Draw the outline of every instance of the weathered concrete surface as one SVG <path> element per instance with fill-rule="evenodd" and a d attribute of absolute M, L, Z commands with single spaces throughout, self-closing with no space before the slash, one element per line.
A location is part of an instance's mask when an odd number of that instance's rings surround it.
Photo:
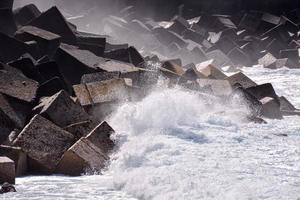
<path fill-rule="evenodd" d="M 51 122 L 39 115 L 35 115 L 32 119 L 28 124 L 22 131 L 14 142 L 14 146 L 18 146 L 32 159 L 36 162 L 37 166 L 31 166 L 30 170 L 38 172 L 51 173 L 53 172 L 60 159 L 63 154 L 74 142 L 74 136 L 71 134 L 65 131 Z"/>
<path fill-rule="evenodd" d="M 239 84 L 240 85 L 244 88 L 248 88 L 250 87 L 257 86 L 257 84 L 252 80 L 244 74 L 242 72 L 238 72 L 240 73 L 237 73 L 228 77 L 226 80 L 228 80 L 233 87 L 235 84 Z"/>
<path fill-rule="evenodd" d="M 7 157 L 0 157 L 0 184 L 7 182 L 11 184 L 15 184 L 15 166 L 14 161 L 13 161 Z"/>
<path fill-rule="evenodd" d="M 0 92 L 7 95 L 27 102 L 31 102 L 35 98 L 38 86 L 37 82 L 25 77 L 20 71 L 9 66 L 0 63 Z M 1 70 L 1 66 L 3 67 Z"/>
<path fill-rule="evenodd" d="M 19 128 L 23 128 L 25 126 L 27 118 L 31 111 L 31 106 L 27 103 L 5 95 L 0 93 L 0 110 L 1 110 L 13 121 L 15 126 Z"/>
<path fill-rule="evenodd" d="M 213 94 L 217 96 L 228 96 L 232 94 L 233 90 L 229 82 L 230 81 L 225 80 L 221 80 L 205 79 L 198 79 L 197 82 L 201 88 L 199 89 L 209 93 Z"/>
<path fill-rule="evenodd" d="M 90 83 L 86 84 L 76 85 L 73 86 L 75 93 L 78 98 L 81 105 L 84 106 L 93 105 L 95 104 L 108 102 L 115 101 L 120 101 L 125 100 L 130 97 L 129 96 L 126 83 L 124 79 L 112 79 L 112 80 Z"/>
<path fill-rule="evenodd" d="M 51 121 L 57 125 L 61 127 L 65 127 L 70 125 L 84 121 L 88 121 L 89 120 L 89 116 L 88 115 L 80 105 L 75 103 L 70 97 L 68 93 L 66 91 L 62 90 L 56 94 L 51 97 L 44 98 L 40 104 L 36 107 L 33 109 L 37 112 L 36 113 L 41 115 L 47 118 Z"/>
<path fill-rule="evenodd" d="M 62 44 L 56 53 L 55 58 L 59 66 L 61 74 L 62 74 L 68 84 L 72 85 L 79 84 L 83 75 L 98 72 L 119 72 L 123 73 L 137 71 L 139 70 L 132 64 L 99 57 L 89 51 L 85 50 L 81 50 L 74 46 Z"/>
<path fill-rule="evenodd" d="M 113 128 L 105 121 L 104 121 L 92 130 L 86 137 L 86 139 L 87 139 L 99 148 L 105 153 L 107 153 L 111 150 L 112 150 L 114 146 L 114 142 L 110 139 L 111 134 L 115 133 L 114 132 Z"/>
<path fill-rule="evenodd" d="M 105 165 L 105 163 L 108 159 L 107 155 L 102 152 L 99 148 L 87 139 L 83 138 L 78 141 L 66 152 L 64 154 L 55 172 L 73 176 L 78 176 L 82 174 L 83 173 L 89 173 L 100 172 L 101 170 Z"/>
<path fill-rule="evenodd" d="M 35 40 L 38 44 L 38 45 L 41 55 L 46 55 L 53 56 L 56 50 L 59 46 L 60 45 L 61 37 L 58 35 L 48 31 L 32 26 L 24 26 L 18 30 L 15 34 L 15 38 L 25 42 Z"/>
<path fill-rule="evenodd" d="M 71 44 L 76 44 L 77 40 L 77 39 L 72 29 L 63 16 L 57 8 L 58 7 L 53 7 L 48 10 L 42 13 L 41 15 L 30 22 L 29 25 L 38 27 L 39 28 L 43 29 L 61 36 L 62 37 L 62 41 Z"/>
<path fill-rule="evenodd" d="M 17 177 L 24 175 L 27 173 L 27 155 L 20 149 L 22 148 L 8 146 L 0 145 L 0 156 L 5 156 L 9 158 L 14 161 L 15 165 L 15 172 Z"/>
<path fill-rule="evenodd" d="M 196 66 L 197 70 L 201 72 L 203 74 L 208 78 L 212 79 L 216 79 L 223 80 L 227 78 L 227 76 L 220 70 L 214 66 L 210 64 L 206 65 L 203 66 L 199 65 Z"/>
<path fill-rule="evenodd" d="M 261 112 L 262 116 L 272 119 L 283 119 L 283 118 L 282 114 L 280 110 L 280 106 L 276 100 L 270 97 L 264 97 L 264 98 L 260 100 L 262 104 L 262 108 Z"/>

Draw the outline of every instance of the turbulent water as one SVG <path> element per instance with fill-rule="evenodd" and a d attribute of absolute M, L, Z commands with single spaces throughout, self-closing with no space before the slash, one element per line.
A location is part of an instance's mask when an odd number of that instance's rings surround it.
<path fill-rule="evenodd" d="M 209 97 L 204 98 L 195 93 L 184 91 L 178 88 L 170 89 L 161 88 L 154 91 L 139 103 L 124 103 L 108 120 L 118 133 L 114 137 L 118 141 L 119 149 L 114 155 L 110 166 L 103 176 L 87 176 L 72 178 L 60 176 L 44 177 L 26 177 L 17 179 L 17 186 L 18 193 L 10 194 L 0 197 L 6 199 L 117 199 L 135 199 L 156 200 L 191 199 L 254 200 L 259 199 L 282 200 L 300 200 L 300 117 L 287 117 L 283 120 L 268 120 L 268 124 L 263 125 L 250 123 L 244 123 L 247 109 L 238 98 L 229 102 L 215 101 Z M 300 70 L 281 69 L 277 70 L 269 70 L 258 67 L 244 68 L 245 73 L 258 83 L 272 82 L 278 94 L 288 97 L 296 107 L 300 107 Z M 287 134 L 289 137 L 282 137 L 281 134 Z"/>

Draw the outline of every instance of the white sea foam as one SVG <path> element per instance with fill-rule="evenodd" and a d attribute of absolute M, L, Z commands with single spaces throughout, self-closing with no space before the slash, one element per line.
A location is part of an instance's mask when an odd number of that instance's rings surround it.
<path fill-rule="evenodd" d="M 164 200 L 183 199 L 192 200 L 199 199 L 246 200 L 250 199 L 291 200 L 298 200 L 300 196 L 300 117 L 287 117 L 283 120 L 268 120 L 268 124 L 263 125 L 259 124 L 247 123 L 240 119 L 244 117 L 247 110 L 237 99 L 225 104 L 220 101 L 214 101 L 209 98 L 200 98 L 197 94 L 176 89 L 162 89 L 154 91 L 141 102 L 123 104 L 113 115 L 109 121 L 117 132 L 115 136 L 119 145 L 119 150 L 114 154 L 111 166 L 104 176 L 88 176 L 75 178 L 61 177 L 29 177 L 17 179 L 17 187 L 18 193 L 1 196 L 5 199 L 126 199 L 134 198 L 149 200 Z M 299 88 L 300 71 L 287 69 L 269 70 L 258 67 L 244 69 L 245 73 L 259 83 L 272 82 L 277 92 L 289 98 L 296 106 L 300 107 Z M 289 137 L 281 137 L 280 134 L 287 134 Z"/>
<path fill-rule="evenodd" d="M 235 111 L 231 105 L 215 102 L 209 106 L 195 94 L 177 89 L 164 89 L 166 90 L 155 91 L 142 101 L 138 103 L 129 103 L 122 106 L 110 121 L 118 132 L 118 138 L 120 142 L 120 151 L 116 154 L 111 166 L 115 186 L 140 199 L 286 199 L 296 199 L 300 193 L 300 156 L 299 140 L 300 124 L 295 122 L 300 118 L 291 118 L 282 123 L 278 121 L 272 121 L 267 125 L 247 124 L 240 120 L 242 113 L 246 113 L 242 106 Z M 282 138 L 274 135 L 286 132 L 290 137 Z M 290 127 L 287 129 L 281 129 L 286 126 Z"/>

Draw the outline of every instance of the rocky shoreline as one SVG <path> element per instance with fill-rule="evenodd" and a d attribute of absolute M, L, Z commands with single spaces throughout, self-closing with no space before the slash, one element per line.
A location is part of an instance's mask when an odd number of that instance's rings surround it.
<path fill-rule="evenodd" d="M 15 191 L 11 184 L 15 184 L 15 177 L 33 174 L 62 174 L 72 176 L 79 176 L 86 173 L 98 173 L 109 164 L 110 156 L 117 143 L 111 139 L 114 129 L 105 121 L 117 105 L 126 101 L 139 101 L 155 88 L 160 80 L 168 87 L 180 87 L 188 91 L 198 92 L 200 97 L 206 95 L 224 102 L 229 101 L 236 96 L 242 98 L 249 110 L 247 121 L 251 123 L 267 123 L 264 119 L 281 119 L 289 115 L 300 115 L 300 110 L 294 107 L 287 97 L 277 95 L 272 85 L 268 83 L 259 85 L 240 71 L 241 67 L 259 64 L 267 68 L 276 69 L 284 67 L 293 68 L 300 68 L 299 59 L 299 37 L 300 11 L 292 11 L 288 14 L 279 16 L 262 12 L 245 12 L 241 17 L 195 13 L 194 19 L 176 15 L 171 21 L 155 21 L 135 16 L 135 10 L 133 6 L 121 10 L 118 16 L 110 16 L 105 19 L 106 23 L 113 31 L 115 37 L 133 38 L 138 37 L 135 41 L 150 37 L 154 42 L 146 45 L 143 51 L 127 44 L 118 44 L 110 43 L 111 37 L 79 31 L 76 26 L 66 19 L 56 6 L 44 12 L 40 12 L 38 8 L 32 4 L 13 10 L 13 1 L 2 1 L 0 5 L 0 140 L 0 184 L 4 184 L 0 193 Z M 75 20 L 86 21 L 86 15 Z M 233 74 L 228 77 L 227 72 Z"/>

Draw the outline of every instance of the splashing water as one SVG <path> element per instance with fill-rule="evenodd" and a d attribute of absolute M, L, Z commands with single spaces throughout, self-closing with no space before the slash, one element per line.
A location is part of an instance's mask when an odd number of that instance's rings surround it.
<path fill-rule="evenodd" d="M 18 193 L 5 195 L 0 198 L 9 199 L 120 199 L 171 200 L 175 199 L 194 200 L 198 199 L 231 200 L 258 200 L 262 199 L 277 200 L 299 200 L 300 193 L 300 117 L 287 117 L 283 120 L 268 120 L 268 124 L 259 124 L 247 123 L 244 119 L 248 111 L 239 98 L 235 98 L 230 101 L 216 100 L 208 95 L 204 96 L 198 93 L 188 92 L 178 88 L 172 89 L 163 88 L 154 91 L 140 102 L 123 104 L 111 117 L 108 121 L 116 131 L 115 138 L 118 142 L 119 147 L 113 156 L 111 165 L 104 176 L 87 176 L 75 178 L 54 176 L 50 177 L 27 177 L 17 179 L 17 187 Z M 297 92 L 300 87 L 299 78 L 299 70 L 269 70 L 258 67 L 244 69 L 245 73 L 259 83 L 269 82 L 273 83 L 277 92 L 288 97 L 296 106 L 300 107 L 300 98 Z M 279 134 L 287 134 L 289 137 L 280 137 Z"/>
<path fill-rule="evenodd" d="M 208 106 L 207 102 L 194 93 L 183 91 L 179 89 L 167 89 L 154 92 L 139 103 L 128 103 L 120 107 L 110 121 L 118 132 L 117 139 L 120 143 L 120 150 L 113 159 L 111 168 L 115 186 L 140 199 L 290 199 L 287 197 L 298 197 L 300 190 L 300 179 L 299 172 L 300 168 L 299 147 L 299 134 L 297 134 L 298 140 L 286 145 L 284 139 L 274 136 L 276 127 L 272 127 L 274 123 L 267 125 L 246 124 L 240 119 L 246 116 L 247 110 L 242 106 L 235 106 L 236 110 L 231 106 L 218 101 Z M 291 135 L 300 130 L 300 125 L 295 125 Z M 283 173 L 288 176 L 279 176 Z M 260 133 L 256 132 L 260 129 Z M 265 143 L 269 145 L 261 145 Z"/>

